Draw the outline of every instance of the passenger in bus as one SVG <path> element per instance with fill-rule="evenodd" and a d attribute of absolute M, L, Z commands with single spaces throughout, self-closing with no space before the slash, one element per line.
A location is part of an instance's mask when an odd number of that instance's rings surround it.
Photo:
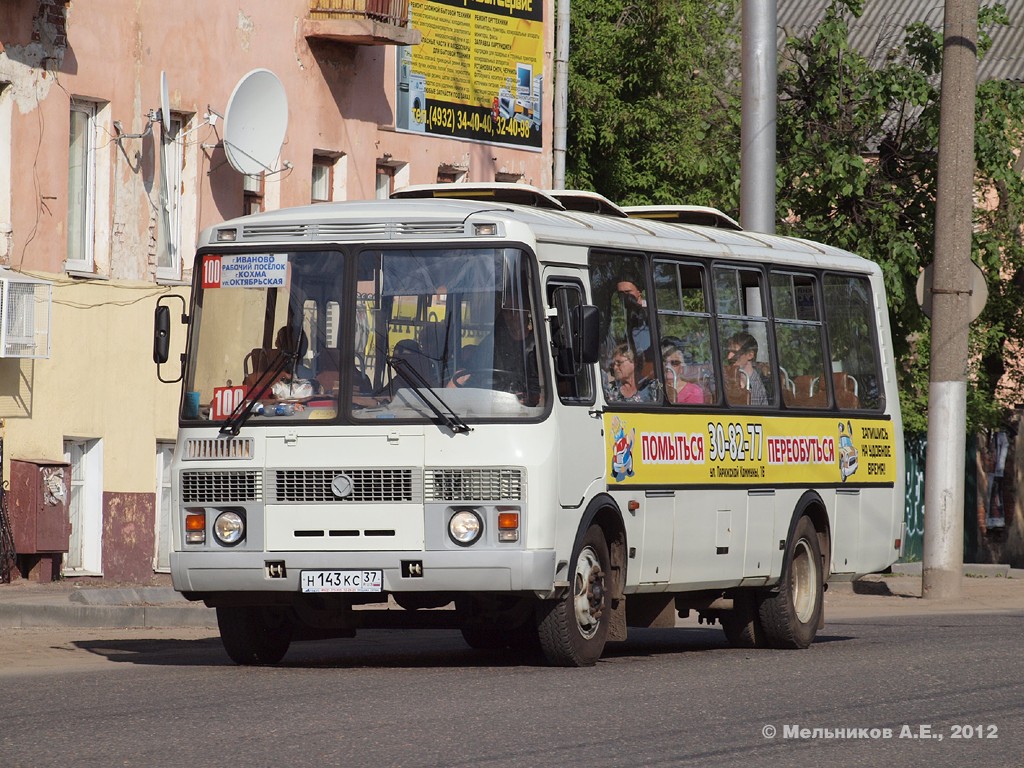
<path fill-rule="evenodd" d="M 658 399 L 657 394 L 658 389 L 656 379 L 644 379 L 637 383 L 635 367 L 635 356 L 629 344 L 621 343 L 614 350 L 610 369 L 611 379 L 606 386 L 606 394 L 609 402 L 652 402 Z"/>
<path fill-rule="evenodd" d="M 676 344 L 666 343 L 662 347 L 662 363 L 665 377 L 666 395 L 669 402 L 679 404 L 704 404 L 705 398 L 703 389 L 697 384 L 684 378 L 686 366 L 682 350 Z"/>
<path fill-rule="evenodd" d="M 651 336 L 648 318 L 647 303 L 640 288 L 632 281 L 624 279 L 618 282 L 616 288 L 617 292 L 622 298 L 624 302 L 627 328 L 636 358 L 650 362 L 649 353 L 651 345 Z"/>
<path fill-rule="evenodd" d="M 727 342 L 726 363 L 735 367 L 740 373 L 749 394 L 749 405 L 769 405 L 770 401 L 764 382 L 754 365 L 758 351 L 758 344 L 755 338 L 747 332 L 739 332 L 730 337 Z"/>

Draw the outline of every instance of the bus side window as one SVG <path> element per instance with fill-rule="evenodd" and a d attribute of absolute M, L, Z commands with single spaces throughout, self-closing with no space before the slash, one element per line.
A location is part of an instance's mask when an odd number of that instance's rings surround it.
<path fill-rule="evenodd" d="M 762 273 L 760 270 L 721 265 L 715 265 L 714 270 L 714 292 L 718 338 L 723 366 L 722 379 L 727 401 L 730 405 L 765 407 L 778 405 L 777 386 L 779 379 L 777 366 L 772 357 Z"/>
<path fill-rule="evenodd" d="M 861 410 L 877 410 L 884 407 L 884 394 L 881 385 L 879 350 L 875 334 L 875 325 L 871 287 L 867 278 L 862 276 L 827 274 L 823 277 L 825 318 L 827 322 L 832 384 L 837 406 L 842 409 Z"/>
<path fill-rule="evenodd" d="M 820 309 L 816 278 L 812 275 L 773 271 L 770 278 L 771 294 L 778 354 L 782 398 L 785 406 L 801 408 L 825 408 L 829 406 L 828 391 L 824 361 L 824 328 Z"/>
<path fill-rule="evenodd" d="M 652 327 L 645 259 L 640 254 L 606 253 L 591 253 L 590 263 L 593 300 L 599 311 L 600 319 L 602 386 L 609 401 L 643 403 L 660 402 L 660 373 L 655 370 L 657 358 L 653 348 Z"/>
<path fill-rule="evenodd" d="M 664 397 L 668 405 L 708 405 L 716 402 L 718 389 L 712 353 L 710 319 L 705 270 L 701 265 L 666 261 L 655 261 L 654 275 Z"/>

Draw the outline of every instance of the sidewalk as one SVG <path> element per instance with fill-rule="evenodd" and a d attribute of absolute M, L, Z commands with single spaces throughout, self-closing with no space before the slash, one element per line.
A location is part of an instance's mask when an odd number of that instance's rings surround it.
<path fill-rule="evenodd" d="M 1005 565 L 964 564 L 960 598 L 950 600 L 922 599 L 922 563 L 893 565 L 891 574 L 869 575 L 855 582 L 832 582 L 825 595 L 825 622 L 879 616 L 913 616 L 931 614 L 956 614 L 1024 612 L 1024 569 L 1013 569 Z"/>
<path fill-rule="evenodd" d="M 0 630 L 14 628 L 60 627 L 129 628 L 217 627 L 215 611 L 198 602 L 189 602 L 170 587 L 98 587 L 80 586 L 70 581 L 43 583 L 20 580 L 9 584 L 0 584 Z"/>
<path fill-rule="evenodd" d="M 50 627 L 130 628 L 217 627 L 215 612 L 202 604 L 187 601 L 170 587 L 89 587 L 66 581 L 42 584 L 20 579 L 12 584 L 0 584 L 0 629 Z M 892 574 L 869 576 L 854 583 L 831 583 L 825 595 L 826 621 L 871 616 L 918 615 L 926 614 L 1024 611 L 1024 570 L 995 565 L 965 565 L 961 598 L 950 601 L 921 598 L 921 568 L 919 564 L 894 565 Z"/>

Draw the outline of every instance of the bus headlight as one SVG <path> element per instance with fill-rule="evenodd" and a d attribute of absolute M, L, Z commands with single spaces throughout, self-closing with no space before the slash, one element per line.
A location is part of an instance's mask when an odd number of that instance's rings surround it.
<path fill-rule="evenodd" d="M 476 512 L 469 510 L 459 510 L 449 519 L 448 533 L 453 542 L 461 546 L 468 546 L 476 542 L 481 536 L 483 529 L 482 519 Z"/>
<path fill-rule="evenodd" d="M 213 525 L 213 531 L 215 536 L 220 543 L 226 546 L 233 546 L 243 539 L 245 534 L 245 521 L 240 513 L 232 511 L 226 511 L 219 514 Z"/>

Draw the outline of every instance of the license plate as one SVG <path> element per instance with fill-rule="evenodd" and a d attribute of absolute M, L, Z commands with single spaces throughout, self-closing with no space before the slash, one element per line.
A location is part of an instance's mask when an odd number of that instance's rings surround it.
<path fill-rule="evenodd" d="M 300 590 L 304 593 L 327 593 L 331 592 L 352 593 L 379 593 L 383 591 L 382 570 L 321 570 L 319 571 L 301 571 L 300 576 Z"/>

